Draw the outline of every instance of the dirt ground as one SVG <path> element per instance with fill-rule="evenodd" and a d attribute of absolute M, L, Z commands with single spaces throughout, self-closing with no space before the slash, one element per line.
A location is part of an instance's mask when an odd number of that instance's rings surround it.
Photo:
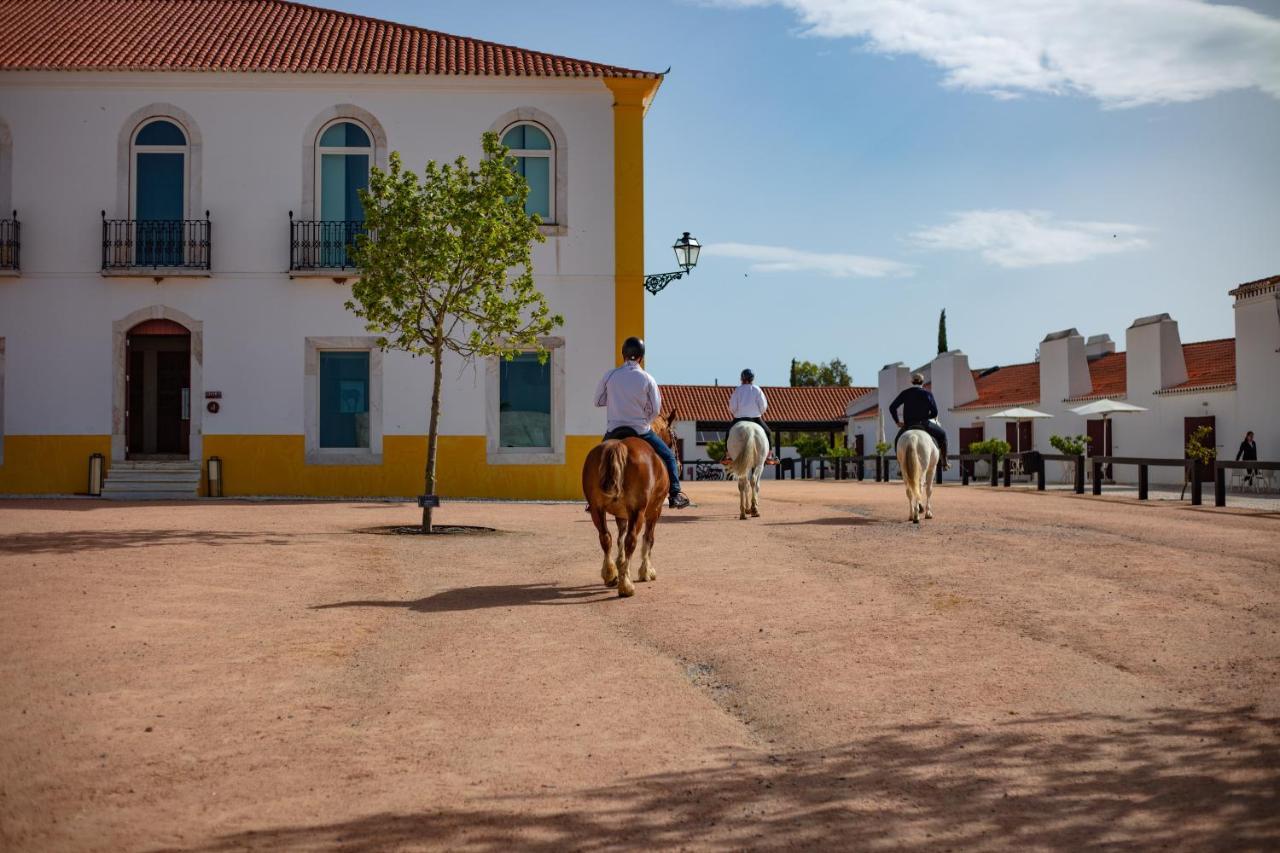
<path fill-rule="evenodd" d="M 1090 849 L 1274 850 L 1280 847 L 1280 514 L 950 486 L 937 491 L 937 519 L 913 528 L 899 484 L 765 481 L 761 520 L 738 522 L 734 484 L 691 484 L 696 509 L 665 513 L 654 553 L 658 579 L 624 601 L 600 585 L 597 537 L 580 505 L 446 503 L 446 521 L 500 527 L 500 535 L 429 538 L 374 535 L 361 530 L 414 520 L 412 505 L 368 503 L 213 503 L 125 505 L 86 501 L 0 502 L 0 848 L 7 850 L 576 850 L 639 849 L 1073 850 Z"/>

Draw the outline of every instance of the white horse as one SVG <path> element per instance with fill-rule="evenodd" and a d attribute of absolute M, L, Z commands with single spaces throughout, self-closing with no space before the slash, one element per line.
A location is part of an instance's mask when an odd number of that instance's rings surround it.
<path fill-rule="evenodd" d="M 905 432 L 898 441 L 897 457 L 906 489 L 909 506 L 909 518 L 912 523 L 919 524 L 920 512 L 927 519 L 933 518 L 931 499 L 935 476 L 940 454 L 936 442 L 926 431 L 913 429 Z"/>
<path fill-rule="evenodd" d="M 766 433 L 760 425 L 750 422 L 740 422 L 733 425 L 727 437 L 727 451 L 732 460 L 729 466 L 730 475 L 738 480 L 740 499 L 740 520 L 747 519 L 748 513 L 753 517 L 759 517 L 758 502 L 759 488 L 769 448 Z"/>

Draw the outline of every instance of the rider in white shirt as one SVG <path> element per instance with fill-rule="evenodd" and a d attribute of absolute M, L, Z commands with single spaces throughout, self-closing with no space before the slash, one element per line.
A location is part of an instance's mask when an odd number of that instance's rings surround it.
<path fill-rule="evenodd" d="M 661 458 L 668 472 L 670 484 L 669 506 L 678 510 L 689 506 L 689 499 L 682 493 L 677 461 L 673 451 L 651 428 L 651 420 L 660 413 L 661 400 L 657 382 L 639 365 L 645 354 L 644 342 L 636 337 L 629 337 L 624 342 L 622 350 L 624 364 L 606 373 L 597 386 L 594 405 L 607 409 L 607 431 L 605 438 L 621 438 L 633 435 L 647 442 Z"/>
<path fill-rule="evenodd" d="M 729 400 L 729 410 L 734 419 L 733 424 L 744 421 L 755 423 L 764 429 L 769 449 L 767 463 L 773 465 L 777 460 L 773 452 L 772 432 L 763 420 L 763 416 L 768 407 L 767 398 L 761 389 L 753 384 L 754 374 L 751 369 L 744 369 L 741 374 L 741 384 L 734 391 Z M 727 464 L 733 460 L 726 454 L 722 461 Z"/>

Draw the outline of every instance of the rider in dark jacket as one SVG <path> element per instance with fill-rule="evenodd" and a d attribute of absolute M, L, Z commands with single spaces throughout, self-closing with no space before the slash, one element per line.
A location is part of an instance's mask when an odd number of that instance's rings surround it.
<path fill-rule="evenodd" d="M 906 430 L 916 428 L 923 429 L 934 438 L 940 449 L 943 470 L 949 470 L 950 466 L 947 460 L 947 439 L 945 431 L 931 421 L 938 416 L 937 404 L 931 392 L 923 388 L 924 378 L 922 374 L 916 372 L 912 377 L 912 386 L 902 391 L 889 406 L 889 412 L 899 429 L 894 441 L 895 448 L 898 440 Z M 902 417 L 897 413 L 901 407 Z"/>

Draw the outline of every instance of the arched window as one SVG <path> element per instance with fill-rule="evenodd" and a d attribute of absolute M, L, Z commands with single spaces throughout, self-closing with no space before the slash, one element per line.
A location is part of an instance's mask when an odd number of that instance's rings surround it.
<path fill-rule="evenodd" d="M 187 208 L 186 188 L 188 183 L 188 138 L 181 126 L 167 118 L 154 118 L 141 123 L 135 132 L 131 143 L 132 219 L 136 220 L 135 246 L 136 264 L 151 266 L 178 266 L 182 264 L 183 226 Z"/>
<path fill-rule="evenodd" d="M 316 173 L 315 218 L 327 222 L 362 222 L 364 217 L 358 191 L 367 188 L 370 167 L 374 152 L 369 132 L 357 123 L 347 120 L 338 120 L 323 128 L 317 139 Z"/>
<path fill-rule="evenodd" d="M 515 159 L 515 170 L 524 177 L 530 187 L 525 206 L 526 213 L 539 215 L 544 223 L 555 223 L 555 152 L 551 136 L 544 128 L 532 123 L 519 123 L 510 128 L 502 135 L 502 143 L 510 149 L 509 156 Z"/>

